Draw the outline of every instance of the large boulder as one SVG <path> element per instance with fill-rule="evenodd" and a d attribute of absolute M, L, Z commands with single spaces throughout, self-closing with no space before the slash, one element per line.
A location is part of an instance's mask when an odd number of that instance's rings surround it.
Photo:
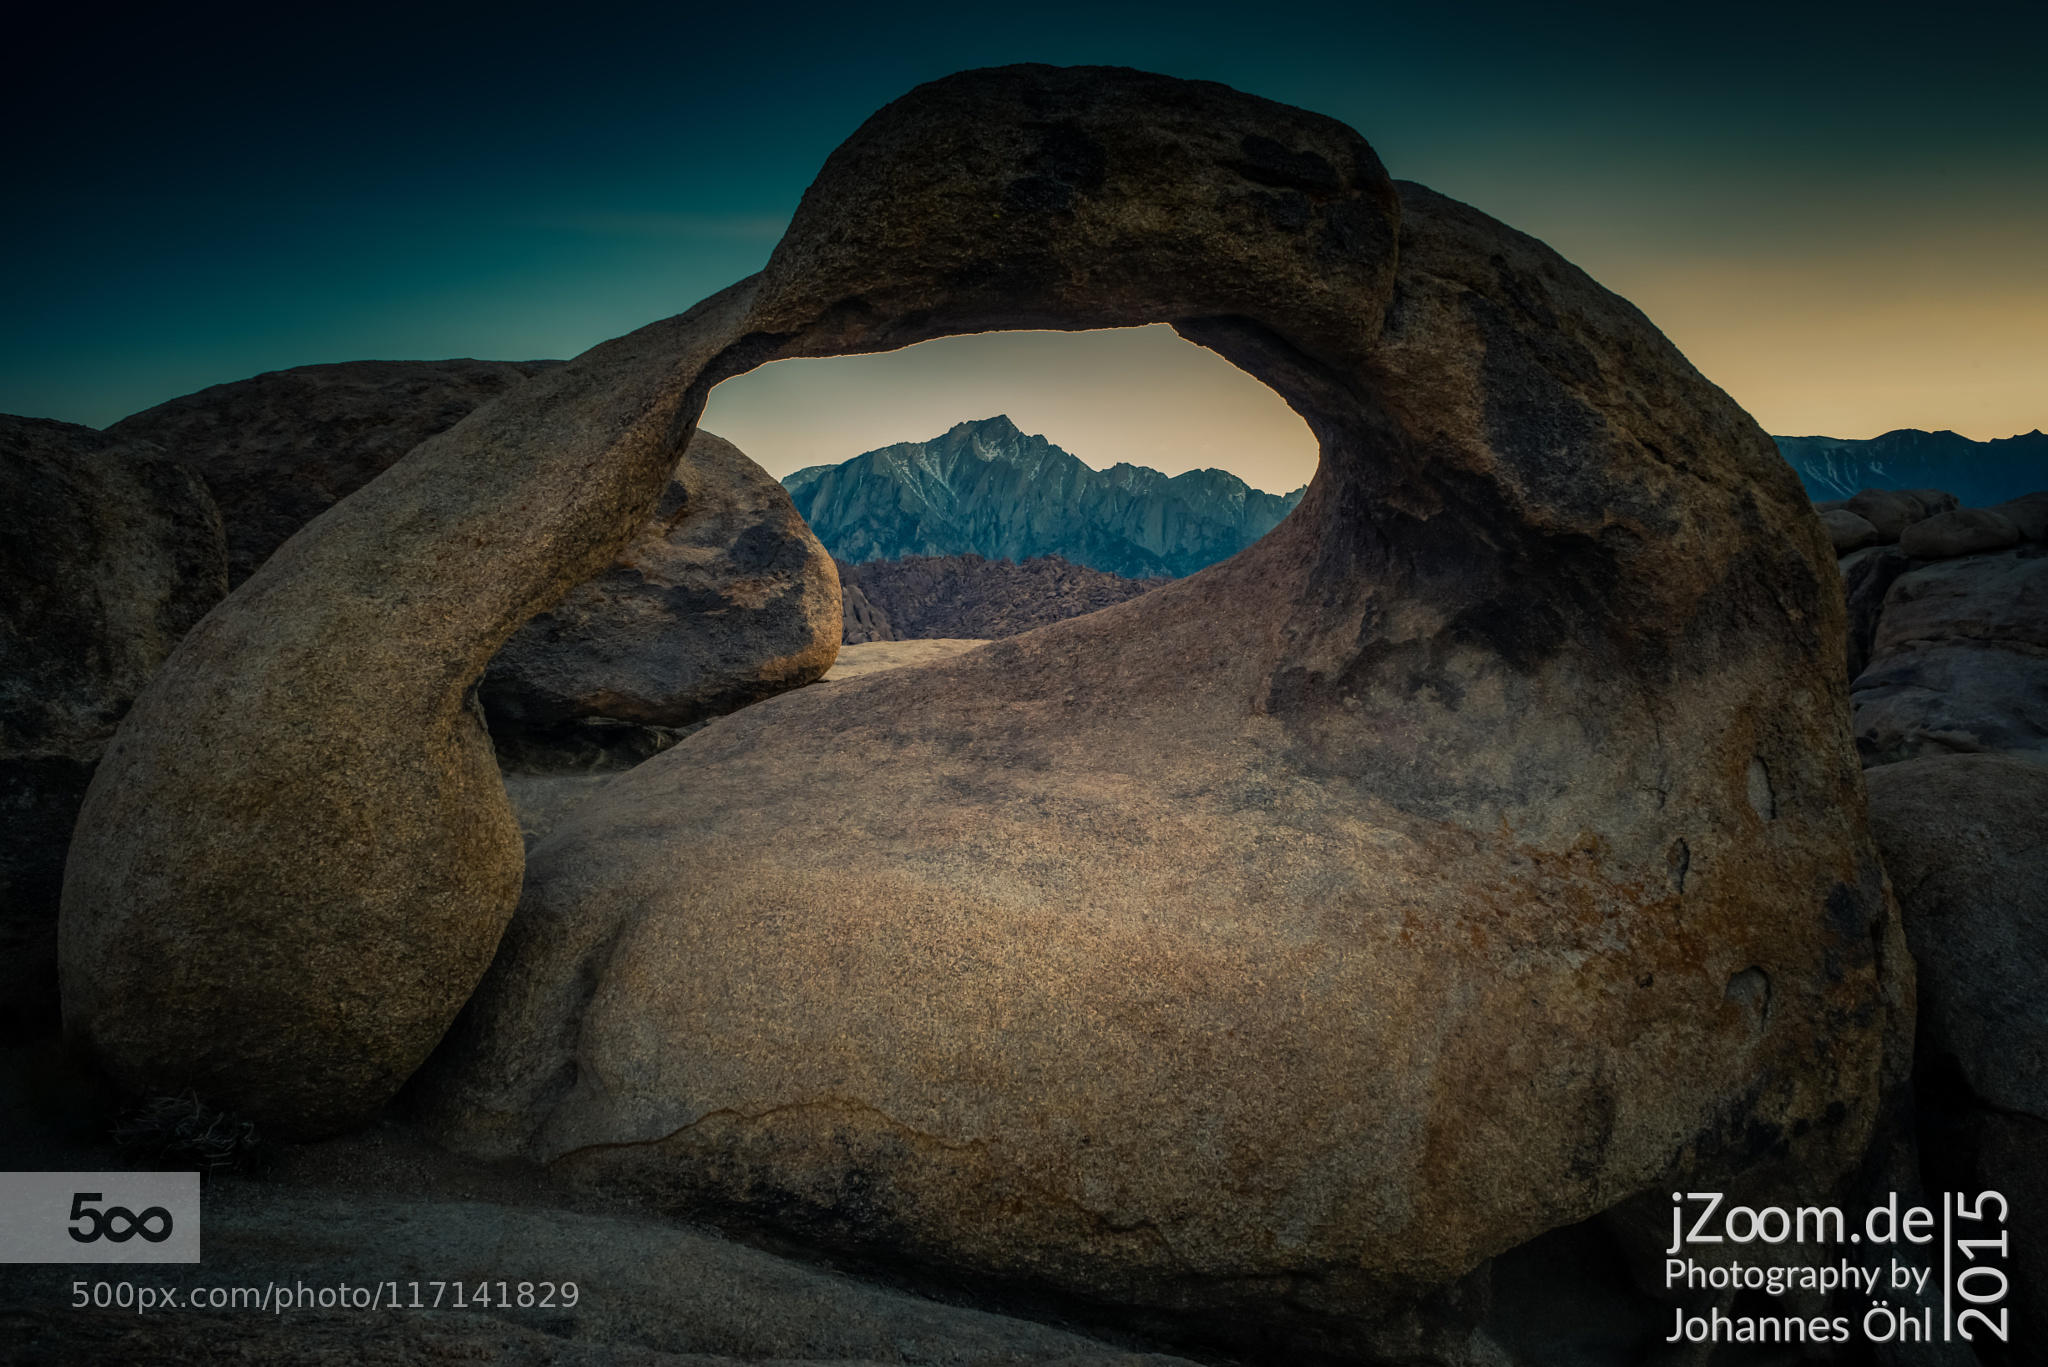
<path fill-rule="evenodd" d="M 1843 507 L 1822 512 L 1821 519 L 1836 554 L 1841 557 L 1875 544 L 1879 541 L 1878 530 L 1868 521 Z"/>
<path fill-rule="evenodd" d="M 1906 528 L 1926 516 L 1926 509 L 1922 502 L 1910 493 L 1894 490 L 1864 489 L 1842 504 L 1842 510 L 1863 519 L 1874 527 L 1879 542 L 1886 544 L 1896 543 Z"/>
<path fill-rule="evenodd" d="M 461 359 L 438 361 L 364 361 L 303 366 L 209 387 L 130 416 L 107 429 L 115 435 L 157 443 L 203 475 L 220 508 L 227 531 L 231 585 L 238 585 L 301 527 L 382 472 L 427 438 L 452 426 L 475 409 L 559 361 L 503 362 Z"/>
<path fill-rule="evenodd" d="M 2025 540 L 2033 542 L 2048 542 L 2048 490 L 2025 495 L 1998 505 L 1992 510 L 2011 522 Z"/>
<path fill-rule="evenodd" d="M 692 439 L 651 519 L 611 566 L 520 629 L 501 649 L 484 676 L 480 695 L 492 727 L 547 728 L 597 717 L 652 726 L 682 728 L 814 680 L 831 666 L 841 640 L 840 583 L 833 563 L 779 484 L 728 442 L 701 430 Z"/>
<path fill-rule="evenodd" d="M 152 444 L 50 420 L 0 415 L 0 715 L 0 970 L 0 1039 L 53 1030 L 57 1021 L 57 930 L 59 895 L 73 826 L 95 764 L 135 696 L 181 637 L 226 593 L 221 519 L 199 477 Z"/>
<path fill-rule="evenodd" d="M 693 385 L 780 357 L 878 350 L 960 330 L 1169 322 L 1279 389 L 1323 440 L 1322 470 L 1293 516 L 1242 555 L 1142 597 L 932 664 L 789 694 L 716 721 L 600 790 L 540 843 L 493 970 L 415 1093 L 449 1141 L 488 1156 L 523 1156 L 667 1212 L 709 1213 L 982 1277 L 1249 1326 L 1296 1318 L 1348 1324 L 1463 1278 L 1491 1255 L 1668 1182 L 1718 1182 L 1767 1158 L 1822 1184 L 1859 1157 L 1910 1032 L 1909 963 L 1862 814 L 1842 676 L 1843 601 L 1831 545 L 1769 438 L 1630 307 L 1533 240 L 1421 187 L 1395 187 L 1350 129 L 1221 88 L 1120 71 L 1011 68 L 937 81 L 878 113 L 827 163 L 765 271 L 699 324 L 675 384 Z M 443 488 L 460 462 L 427 451 L 413 473 Z M 519 468 L 532 508 L 568 496 Z M 586 470 L 631 464 L 599 448 Z"/>
<path fill-rule="evenodd" d="M 1926 754 L 2008 752 L 2048 758 L 2048 551 L 2032 545 L 2005 552 L 1940 561 L 1899 574 L 1886 594 L 1867 665 L 1853 683 L 1855 741 L 1869 764 L 1885 764 Z"/>
<path fill-rule="evenodd" d="M 2013 546 L 2023 539 L 2017 526 L 1996 510 L 1972 508 L 1947 511 L 1930 516 L 1909 526 L 1899 538 L 1899 547 L 1908 556 L 1918 559 L 1943 559 L 2001 550 Z"/>

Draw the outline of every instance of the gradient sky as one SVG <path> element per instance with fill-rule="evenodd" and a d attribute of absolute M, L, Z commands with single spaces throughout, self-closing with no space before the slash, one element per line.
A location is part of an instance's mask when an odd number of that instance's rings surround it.
<path fill-rule="evenodd" d="M 1911 425 L 1993 438 L 2048 423 L 2048 6 L 1520 5 L 1443 7 L 1035 4 L 992 14 L 972 5 L 559 7 L 549 10 L 345 7 L 256 19 L 187 8 L 152 19 L 84 7 L 10 35 L 5 272 L 0 274 L 0 409 L 100 425 L 189 390 L 283 366 L 369 357 L 562 357 L 688 305 L 760 266 L 818 164 L 869 112 L 919 82 L 967 67 L 1022 61 L 1114 63 L 1215 80 L 1344 119 L 1374 143 L 1388 166 L 1538 235 L 1636 303 L 1772 432 L 1860 437 Z M 722 387 L 705 419 L 777 473 L 1003 410 L 1099 466 L 1128 458 L 1172 470 L 1218 463 L 1274 490 L 1297 485 L 1314 461 L 1305 430 L 1256 385 L 1155 328 L 1122 334 L 959 339 L 879 358 L 783 363 Z"/>

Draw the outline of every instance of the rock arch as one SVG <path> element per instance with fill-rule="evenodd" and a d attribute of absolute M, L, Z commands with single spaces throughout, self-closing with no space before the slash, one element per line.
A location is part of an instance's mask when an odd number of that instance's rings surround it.
<path fill-rule="evenodd" d="M 303 532 L 185 640 L 101 763 L 75 845 L 62 924 L 67 1020 L 130 1085 L 193 1086 L 282 1126 L 330 1130 L 383 1104 L 433 1047 L 498 950 L 496 965 L 421 1085 L 436 1124 L 464 1148 L 548 1160 L 671 1209 L 733 1209 L 812 1235 L 1125 1303 L 1348 1310 L 1445 1283 L 1493 1253 L 1681 1173 L 1726 1173 L 1773 1154 L 1828 1174 L 1860 1152 L 1908 1005 L 1894 917 L 1864 824 L 1838 660 L 1843 608 L 1825 535 L 1766 435 L 1633 310 L 1538 243 L 1423 188 L 1393 184 L 1364 140 L 1336 122 L 1214 86 L 1119 70 L 1015 67 L 950 76 L 885 107 L 831 156 L 763 274 L 545 375 L 436 438 Z M 1163 322 L 1281 391 L 1322 442 L 1323 467 L 1296 514 L 1246 554 L 1153 594 L 928 668 L 778 698 L 723 720 L 621 780 L 533 853 L 519 915 L 520 849 L 467 694 L 504 636 L 610 557 L 648 511 L 712 384 L 772 358 L 891 348 L 953 331 Z M 1748 798 L 1756 765 L 1770 774 L 1769 813 Z"/>

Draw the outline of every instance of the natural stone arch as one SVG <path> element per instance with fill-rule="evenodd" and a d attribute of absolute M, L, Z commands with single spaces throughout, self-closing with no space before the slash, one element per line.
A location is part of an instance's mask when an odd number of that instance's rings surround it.
<path fill-rule="evenodd" d="M 1535 242 L 1419 187 L 1394 187 L 1363 140 L 1335 122 L 1212 86 L 1123 71 L 1024 67 L 953 76 L 884 108 L 831 157 L 763 274 L 538 379 L 437 438 L 302 533 L 185 641 L 101 764 L 74 853 L 64 927 L 67 1019 L 131 1085 L 191 1085 L 279 1124 L 328 1129 L 373 1110 L 416 1068 L 487 965 L 520 885 L 519 845 L 466 694 L 504 636 L 610 557 L 645 515 L 713 383 L 771 359 L 888 348 L 960 330 L 1169 322 L 1280 390 L 1322 441 L 1323 468 L 1295 515 L 1246 554 L 1153 594 L 938 666 L 780 698 L 725 719 L 616 784 L 536 851 L 514 933 L 423 1091 L 442 1130 L 466 1148 L 549 1159 L 672 1208 L 737 1207 L 813 1234 L 1127 1303 L 1355 1310 L 1445 1282 L 1499 1249 L 1604 1208 L 1672 1172 L 1730 1172 L 1768 1153 L 1838 1171 L 1867 1136 L 1907 968 L 1861 813 L 1838 661 L 1842 609 L 1824 534 L 1763 432 L 1629 307 Z"/>

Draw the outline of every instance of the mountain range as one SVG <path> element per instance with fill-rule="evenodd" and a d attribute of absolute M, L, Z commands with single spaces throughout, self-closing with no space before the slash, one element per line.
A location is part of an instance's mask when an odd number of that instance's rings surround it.
<path fill-rule="evenodd" d="M 1816 501 L 1846 498 L 1865 488 L 1893 489 L 1930 488 L 1953 493 L 1964 507 L 1989 506 L 2048 487 L 2048 436 L 2039 429 L 2009 438 L 1975 441 L 1949 430 L 1898 429 L 1870 439 L 1845 439 L 1821 436 L 1779 436 L 1772 438 Z"/>
<path fill-rule="evenodd" d="M 1204 468 L 1173 476 L 1125 462 L 1097 471 L 1042 436 L 1024 434 L 1004 415 L 959 424 L 930 441 L 901 443 L 864 453 L 842 463 L 804 468 L 782 480 L 797 508 L 835 558 L 853 564 L 915 556 L 974 555 L 1017 562 L 1050 555 L 1129 579 L 1186 575 L 1244 549 L 1276 525 L 1299 502 L 1303 489 L 1281 496 L 1253 489 L 1228 471 Z"/>
<path fill-rule="evenodd" d="M 1046 555 L 1130 579 L 1183 576 L 1239 552 L 1270 530 L 1299 502 L 1302 489 L 1281 496 L 1259 491 L 1222 469 L 1200 469 L 1174 476 L 1123 462 L 1098 471 L 1042 436 L 1025 434 L 1005 415 L 958 424 L 936 439 L 881 447 L 837 464 L 810 466 L 781 480 L 799 511 L 836 559 L 854 565 L 913 557 L 976 556 L 1019 563 Z M 1978 442 L 1953 432 L 1901 429 L 1868 439 L 1781 435 L 1773 439 L 1815 501 L 1845 498 L 1864 488 L 1936 488 L 1955 494 L 1964 506 L 1989 506 L 2048 486 L 2048 435 L 2041 431 Z"/>

